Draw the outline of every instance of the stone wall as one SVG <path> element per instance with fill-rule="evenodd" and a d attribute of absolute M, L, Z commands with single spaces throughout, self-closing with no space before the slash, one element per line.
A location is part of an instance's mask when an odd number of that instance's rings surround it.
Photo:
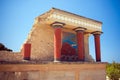
<path fill-rule="evenodd" d="M 105 80 L 105 75 L 104 77 L 105 73 L 105 72 L 100 70 L 96 71 L 87 70 L 85 71 L 80 72 L 78 76 L 79 76 L 79 79 L 76 78 L 76 76 L 75 72 L 71 71 L 50 71 L 46 72 L 42 71 L 36 71 L 22 72 L 0 72 L 0 80 Z"/>
<path fill-rule="evenodd" d="M 36 65 L 30 64 L 15 64 L 11 65 L 11 64 L 9 65 L 5 64 L 4 66 L 3 63 L 0 67 L 0 80 L 106 80 L 106 64 L 102 63 L 63 63 L 65 64 L 61 63 L 50 63 L 48 64 L 34 64 Z"/>
<path fill-rule="evenodd" d="M 58 71 L 60 72 L 56 71 L 50 71 L 46 72 L 42 71 L 29 71 L 27 72 L 0 72 L 0 80 L 74 80 L 75 74 L 73 72 L 69 71 L 65 72 L 66 71 Z"/>
<path fill-rule="evenodd" d="M 106 80 L 105 77 L 106 79 L 106 74 L 105 70 L 82 70 L 79 75 L 80 76 L 80 80 Z"/>
<path fill-rule="evenodd" d="M 54 31 L 53 33 L 53 28 L 45 24 L 39 23 L 41 24 L 36 23 L 38 24 L 34 24 L 34 26 L 33 26 L 31 31 L 29 35 L 28 36 L 27 40 L 26 41 L 27 43 L 31 43 L 31 47 L 32 45 L 31 50 L 31 59 L 34 60 L 39 60 L 43 61 L 41 60 L 48 61 L 52 61 L 53 59 L 53 38 L 54 34 L 53 36 Z"/>
<path fill-rule="evenodd" d="M 16 61 L 22 61 L 23 57 L 21 53 L 20 52 L 16 52 L 4 51 L 0 51 L 0 61 L 2 62 L 7 61 L 11 61 L 9 62 L 14 61 L 18 62 Z"/>

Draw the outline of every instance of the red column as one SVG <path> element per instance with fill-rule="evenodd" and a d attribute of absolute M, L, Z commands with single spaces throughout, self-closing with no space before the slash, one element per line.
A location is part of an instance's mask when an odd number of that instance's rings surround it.
<path fill-rule="evenodd" d="M 96 58 L 96 62 L 101 62 L 101 56 L 100 43 L 100 36 L 101 32 L 97 33 L 99 32 L 96 32 L 92 34 L 94 35 L 95 47 Z"/>
<path fill-rule="evenodd" d="M 62 33 L 62 28 L 64 24 L 59 22 L 54 22 L 52 25 L 53 28 L 54 26 L 54 62 L 59 62 L 61 59 L 61 55 L 62 41 L 61 35 Z"/>
<path fill-rule="evenodd" d="M 31 48 L 31 44 L 29 43 L 25 43 L 23 46 L 23 54 L 24 60 L 30 60 Z"/>
<path fill-rule="evenodd" d="M 85 57 L 84 50 L 84 31 L 80 30 L 78 31 L 77 32 L 77 39 L 78 51 L 78 58 L 80 61 L 84 61 Z"/>
<path fill-rule="evenodd" d="M 85 51 L 84 46 L 84 32 L 86 29 L 87 28 L 79 27 L 75 29 L 74 29 L 77 33 L 76 37 L 77 35 L 77 40 L 78 52 L 78 58 L 80 61 L 84 61 L 85 59 L 85 53 L 84 49 Z"/>
<path fill-rule="evenodd" d="M 61 28 L 59 27 L 55 27 L 54 30 L 54 61 L 60 61 L 61 55 L 61 43 L 62 45 L 61 36 Z"/>

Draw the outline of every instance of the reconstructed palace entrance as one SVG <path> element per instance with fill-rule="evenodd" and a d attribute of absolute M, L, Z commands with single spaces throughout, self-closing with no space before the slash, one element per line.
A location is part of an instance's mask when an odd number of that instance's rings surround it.
<path fill-rule="evenodd" d="M 51 10 L 35 18 L 35 21 L 33 26 L 26 40 L 22 46 L 21 51 L 17 53 L 13 52 L 0 51 L 0 80 L 105 80 L 106 74 L 106 63 L 102 62 L 101 61 L 100 39 L 100 36 L 102 32 L 101 25 L 102 27 L 102 22 L 81 16 L 68 12 L 54 8 L 51 9 Z M 91 56 L 89 52 L 89 38 L 90 36 L 94 36 L 95 51 L 96 59 L 95 61 Z"/>
<path fill-rule="evenodd" d="M 52 60 L 54 59 L 55 62 L 64 61 L 87 61 L 92 62 L 93 60 L 89 53 L 89 36 L 94 36 L 96 60 L 96 62 L 100 62 L 101 60 L 100 42 L 101 29 L 102 23 L 98 21 L 94 20 L 81 16 L 74 14 L 61 10 L 53 8 L 49 11 L 39 16 L 35 19 L 35 23 L 36 22 L 33 27 L 25 44 L 26 45 L 28 45 L 29 43 L 28 49 L 31 45 L 31 56 L 27 55 L 27 52 L 29 55 L 29 51 L 24 53 L 26 55 L 25 59 L 29 59 L 30 57 L 34 59 L 36 57 L 33 55 L 37 54 L 38 55 L 45 56 L 44 59 L 40 58 L 40 60 L 47 60 L 51 59 Z M 39 49 L 40 46 L 47 45 L 47 43 L 55 45 L 52 47 L 50 46 L 46 47 L 42 47 Z M 40 51 L 44 48 L 49 52 L 45 51 L 44 54 Z M 39 41 L 43 41 L 44 43 L 40 44 L 42 43 Z M 49 59 L 45 59 L 49 57 Z M 54 55 L 51 54 L 55 53 L 54 54 Z M 43 35 L 42 33 L 43 31 Z M 38 30 L 39 29 L 41 30 Z M 44 41 L 45 40 L 47 41 Z M 25 49 L 25 46 L 24 47 Z"/>

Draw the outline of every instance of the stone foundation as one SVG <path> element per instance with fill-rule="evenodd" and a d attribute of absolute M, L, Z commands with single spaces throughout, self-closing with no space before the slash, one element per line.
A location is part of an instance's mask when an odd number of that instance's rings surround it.
<path fill-rule="evenodd" d="M 1 64 L 0 67 L 0 80 L 105 80 L 106 76 L 106 63 L 83 63 L 77 62 L 67 63 L 69 62 L 63 63 L 64 62 L 60 63 L 54 63 L 38 64 Z"/>

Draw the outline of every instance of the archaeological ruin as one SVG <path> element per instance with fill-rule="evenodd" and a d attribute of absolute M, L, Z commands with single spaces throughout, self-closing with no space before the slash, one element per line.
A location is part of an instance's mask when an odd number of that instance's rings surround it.
<path fill-rule="evenodd" d="M 62 10 L 54 8 L 52 8 L 47 12 L 35 18 L 35 21 L 31 30 L 28 34 L 28 35 L 19 52 L 0 51 L 0 80 L 106 80 L 106 62 L 101 62 L 100 36 L 102 33 L 102 22 L 88 18 L 72 13 Z M 89 38 L 90 36 L 94 36 L 95 54 L 96 55 L 95 60 L 92 57 L 89 51 L 89 46 L 90 48 L 89 42 Z"/>

